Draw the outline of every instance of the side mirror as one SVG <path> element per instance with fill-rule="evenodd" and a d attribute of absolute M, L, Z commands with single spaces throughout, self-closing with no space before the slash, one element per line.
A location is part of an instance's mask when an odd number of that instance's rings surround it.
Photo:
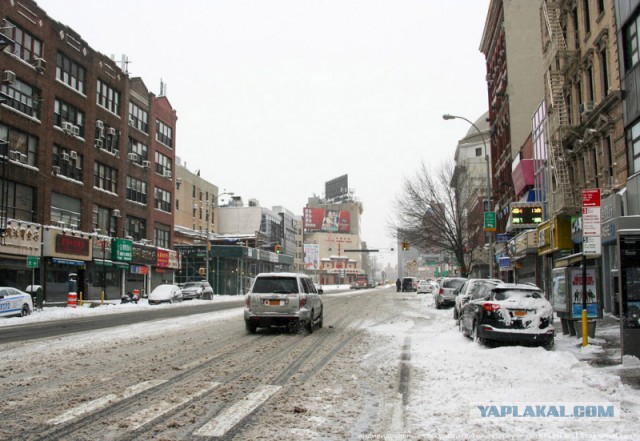
<path fill-rule="evenodd" d="M 321 288 L 317 290 L 318 294 L 323 294 L 323 289 Z"/>

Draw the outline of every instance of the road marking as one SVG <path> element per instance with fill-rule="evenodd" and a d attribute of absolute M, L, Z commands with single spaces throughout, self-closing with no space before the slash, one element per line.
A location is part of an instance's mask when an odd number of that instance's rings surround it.
<path fill-rule="evenodd" d="M 246 398 L 236 403 L 222 412 L 195 432 L 193 435 L 211 437 L 221 437 L 243 419 L 255 410 L 255 409 L 266 401 L 279 390 L 282 386 L 268 385 L 260 386 L 255 392 L 250 393 Z"/>
<path fill-rule="evenodd" d="M 49 420 L 48 423 L 53 425 L 57 425 L 104 408 L 147 390 L 165 382 L 167 380 L 150 380 L 129 387 L 121 394 L 110 394 L 105 396 L 77 406 L 67 411 L 55 418 Z"/>
<path fill-rule="evenodd" d="M 161 401 L 154 403 L 151 407 L 141 410 L 123 421 L 123 423 L 128 429 L 135 430 L 154 420 L 162 415 L 175 409 L 212 390 L 221 384 L 217 382 L 212 382 L 207 384 L 209 385 L 193 394 L 188 396 L 181 400 L 177 401 Z"/>

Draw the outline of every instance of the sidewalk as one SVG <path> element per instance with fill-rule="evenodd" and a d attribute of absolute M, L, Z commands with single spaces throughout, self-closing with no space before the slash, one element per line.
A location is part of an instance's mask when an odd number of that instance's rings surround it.
<path fill-rule="evenodd" d="M 597 321 L 594 339 L 589 337 L 587 346 L 582 348 L 582 338 L 562 333 L 562 329 L 558 320 L 554 323 L 556 334 L 555 350 L 565 350 L 573 353 L 579 361 L 586 362 L 595 367 L 604 369 L 620 377 L 622 382 L 640 391 L 640 360 L 631 356 L 625 356 L 623 361 L 621 355 L 620 328 L 619 319 L 611 314 L 605 314 L 604 318 Z"/>

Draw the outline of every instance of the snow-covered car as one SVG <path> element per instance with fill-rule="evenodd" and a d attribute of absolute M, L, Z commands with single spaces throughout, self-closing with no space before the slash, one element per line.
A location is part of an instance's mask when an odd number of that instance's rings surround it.
<path fill-rule="evenodd" d="M 461 309 L 469 300 L 474 293 L 481 289 L 489 289 L 502 281 L 498 279 L 487 279 L 471 278 L 466 281 L 458 291 L 454 301 L 453 312 L 453 317 L 456 321 L 459 319 Z"/>
<path fill-rule="evenodd" d="M 206 281 L 195 281 L 193 282 L 187 282 L 181 287 L 183 299 L 213 299 L 213 289 L 210 284 Z"/>
<path fill-rule="evenodd" d="M 439 309 L 445 306 L 454 306 L 456 296 L 458 291 L 466 281 L 466 278 L 452 277 L 445 277 L 440 281 L 439 286 L 434 299 L 436 308 Z"/>
<path fill-rule="evenodd" d="M 475 293 L 462 309 L 459 324 L 461 332 L 475 341 L 509 342 L 523 344 L 532 344 L 548 346 L 554 343 L 553 310 L 551 305 L 540 288 L 527 284 L 512 284 L 500 283 L 481 294 Z"/>
<path fill-rule="evenodd" d="M 298 332 L 303 325 L 311 334 L 315 327 L 322 328 L 323 324 L 323 302 L 311 279 L 306 274 L 286 273 L 262 273 L 257 275 L 250 291 L 246 296 L 246 306 L 244 312 L 244 317 L 246 328 L 249 333 L 255 333 L 257 328 L 274 326 L 285 327 L 291 333 Z"/>
<path fill-rule="evenodd" d="M 171 303 L 183 301 L 182 290 L 176 285 L 168 284 L 164 284 L 158 286 L 149 294 L 148 299 L 149 304 Z"/>
<path fill-rule="evenodd" d="M 432 284 L 428 281 L 426 280 L 422 280 L 418 282 L 417 293 L 418 294 L 422 294 L 431 293 L 433 288 Z"/>
<path fill-rule="evenodd" d="M 15 288 L 11 287 L 0 287 L 0 317 L 17 316 L 25 316 L 30 314 L 33 310 L 33 301 L 31 295 Z"/>

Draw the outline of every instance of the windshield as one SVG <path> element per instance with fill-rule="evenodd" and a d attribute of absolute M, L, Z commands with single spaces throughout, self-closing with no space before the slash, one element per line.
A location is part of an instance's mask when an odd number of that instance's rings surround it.
<path fill-rule="evenodd" d="M 297 279 L 290 277 L 265 277 L 256 279 L 252 291 L 254 293 L 298 293 Z"/>
<path fill-rule="evenodd" d="M 188 283 L 186 283 L 183 287 L 183 289 L 193 288 L 197 288 L 201 286 L 201 284 L 200 283 L 190 282 Z"/>

